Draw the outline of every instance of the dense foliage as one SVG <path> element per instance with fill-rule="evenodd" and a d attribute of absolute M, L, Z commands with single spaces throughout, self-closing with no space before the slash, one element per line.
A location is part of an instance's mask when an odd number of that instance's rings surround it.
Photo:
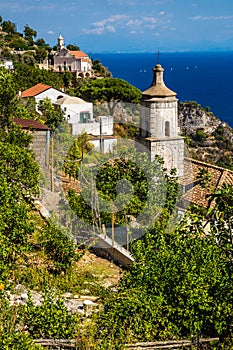
<path fill-rule="evenodd" d="M 139 103 L 141 96 L 141 91 L 124 80 L 116 78 L 103 78 L 88 82 L 88 83 L 81 86 L 78 92 L 79 96 L 86 100 L 94 103 L 98 101 L 99 102 L 106 102 L 109 109 L 110 115 L 113 115 L 116 105 L 121 101 L 126 102 Z"/>
<path fill-rule="evenodd" d="M 210 230 L 207 235 L 204 229 L 203 218 L 201 214 L 188 213 L 187 217 L 173 232 L 164 232 L 159 221 L 157 227 L 133 245 L 133 251 L 136 262 L 122 279 L 117 292 L 106 301 L 104 312 L 100 315 L 99 332 L 107 349 L 113 341 L 115 348 L 120 344 L 126 342 L 165 339 L 172 339 L 193 338 L 200 334 L 204 337 L 214 337 L 219 336 L 221 341 L 225 341 L 225 349 L 232 347 L 226 343 L 232 337 L 231 328 L 233 317 L 231 305 L 233 301 L 232 284 L 232 234 L 231 230 L 232 220 L 232 210 L 233 190 L 231 186 L 227 186 L 215 194 L 216 204 L 209 212 L 210 218 Z"/>
<path fill-rule="evenodd" d="M 33 203 L 39 192 L 40 171 L 30 147 L 31 136 L 12 124 L 12 117 L 39 118 L 31 101 L 20 105 L 17 95 L 18 89 L 26 89 L 38 83 L 44 83 L 59 89 L 63 85 L 73 93 L 93 102 L 107 102 L 110 115 L 119 101 L 139 102 L 141 96 L 140 91 L 121 79 L 110 78 L 110 73 L 97 61 L 93 62 L 95 71 L 107 78 L 88 81 L 73 82 L 70 73 L 58 74 L 36 68 L 35 64 L 44 60 L 49 50 L 48 46 L 42 38 L 36 39 L 37 32 L 26 24 L 23 34 L 17 33 L 14 23 L 0 19 L 4 33 L 0 38 L 1 49 L 5 57 L 12 57 L 6 42 L 15 50 L 28 50 L 24 55 L 14 57 L 15 72 L 0 69 L 0 266 L 0 304 L 2 312 L 0 318 L 0 349 L 36 349 L 31 337 L 71 338 L 81 334 L 82 339 L 89 337 L 85 348 L 108 349 L 121 349 L 126 342 L 192 338 L 200 335 L 204 337 L 220 337 L 219 349 L 232 349 L 233 295 L 232 289 L 233 227 L 233 187 L 227 184 L 209 196 L 209 205 L 207 209 L 191 208 L 177 226 L 177 213 L 174 209 L 179 189 L 174 172 L 168 175 L 163 172 L 161 159 L 149 162 L 144 154 L 128 153 L 102 155 L 89 155 L 91 148 L 88 136 L 84 134 L 77 138 L 69 150 L 64 166 L 66 173 L 81 181 L 82 191 L 80 195 L 70 190 L 68 197 L 71 208 L 81 220 L 75 222 L 77 231 L 82 230 L 85 223 L 94 230 L 101 229 L 103 223 L 107 225 L 115 224 L 123 226 L 139 221 L 145 235 L 130 245 L 135 262 L 129 270 L 124 272 L 117 290 L 108 293 L 103 301 L 103 309 L 86 324 L 75 314 L 69 313 L 59 295 L 51 291 L 51 285 L 57 276 L 56 288 L 64 291 L 69 287 L 75 292 L 87 283 L 88 273 L 85 281 L 72 272 L 72 266 L 79 257 L 73 238 L 62 228 L 52 222 L 37 217 Z M 21 306 L 11 305 L 3 289 L 14 288 L 14 284 L 23 281 L 30 288 L 41 288 L 48 284 L 50 288 L 43 294 L 44 302 L 35 306 L 30 295 L 27 305 Z M 54 130 L 59 126 L 64 128 L 62 115 L 47 100 L 40 104 L 41 119 Z M 213 134 L 220 147 L 232 151 L 232 143 L 225 140 L 224 128 L 220 125 Z M 193 145 L 204 147 L 208 136 L 203 129 L 197 129 L 192 138 Z M 218 160 L 218 164 L 232 166 L 232 158 L 227 154 Z M 88 287 L 90 291 L 101 293 L 101 288 L 91 281 Z M 68 131 L 59 141 L 62 145 L 71 143 Z M 57 150 L 54 161 L 60 164 L 62 157 Z M 201 174 L 206 175 L 202 185 L 208 186 L 208 174 Z M 78 49 L 77 45 L 69 45 L 69 49 Z"/>
<path fill-rule="evenodd" d="M 113 222 L 118 225 L 130 225 L 134 223 L 141 231 L 153 225 L 154 219 L 163 207 L 171 208 L 174 204 L 172 202 L 171 197 L 176 201 L 178 187 L 174 176 L 167 177 L 163 171 L 161 158 L 157 158 L 152 162 L 150 162 L 147 155 L 134 150 L 130 148 L 126 153 L 111 156 L 107 155 L 97 156 L 94 166 L 92 157 L 92 167 L 84 162 L 79 170 L 78 177 L 82 190 L 80 194 L 76 194 L 73 190 L 69 191 L 68 196 L 69 204 L 73 210 L 82 221 L 94 226 L 98 231 L 103 224 L 109 226 Z M 156 177 L 157 182 L 153 181 Z"/>

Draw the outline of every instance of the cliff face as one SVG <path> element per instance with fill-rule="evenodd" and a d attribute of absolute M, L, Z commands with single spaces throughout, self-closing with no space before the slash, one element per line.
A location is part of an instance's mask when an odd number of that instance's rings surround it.
<path fill-rule="evenodd" d="M 178 109 L 178 120 L 181 130 L 181 132 L 187 135 L 190 135 L 196 132 L 197 129 L 204 129 L 206 133 L 211 134 L 219 125 L 221 123 L 219 119 L 215 117 L 212 113 L 207 110 L 203 109 L 200 105 L 195 102 L 179 102 Z"/>
<path fill-rule="evenodd" d="M 179 102 L 178 109 L 178 120 L 182 136 L 185 138 L 191 157 L 209 163 L 233 169 L 233 131 L 228 124 L 221 121 L 210 112 L 208 108 L 204 109 L 198 104 L 195 102 Z"/>

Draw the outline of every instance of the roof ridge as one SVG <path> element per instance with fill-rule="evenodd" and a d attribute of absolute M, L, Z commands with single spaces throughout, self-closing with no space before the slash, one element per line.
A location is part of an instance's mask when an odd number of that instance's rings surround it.
<path fill-rule="evenodd" d="M 194 163 L 207 166 L 207 167 L 216 169 L 220 171 L 226 171 L 233 174 L 233 170 L 232 170 L 218 166 L 214 165 L 215 164 L 207 163 L 199 160 L 193 159 L 195 158 L 184 157 L 184 160 L 190 161 Z"/>

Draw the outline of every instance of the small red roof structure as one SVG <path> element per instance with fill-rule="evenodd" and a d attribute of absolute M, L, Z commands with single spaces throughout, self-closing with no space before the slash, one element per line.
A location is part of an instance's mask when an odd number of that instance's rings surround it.
<path fill-rule="evenodd" d="M 34 130 L 52 130 L 47 126 L 42 124 L 35 120 L 31 119 L 13 118 L 13 122 L 17 125 L 22 127 L 23 129 Z"/>
<path fill-rule="evenodd" d="M 70 54 L 73 55 L 78 59 L 84 58 L 88 58 L 88 55 L 82 51 L 78 50 L 80 51 L 69 51 Z"/>
<path fill-rule="evenodd" d="M 25 98 L 28 97 L 34 97 L 43 92 L 51 88 L 51 86 L 45 84 L 39 83 L 34 86 L 33 86 L 30 88 L 22 92 L 21 97 Z"/>

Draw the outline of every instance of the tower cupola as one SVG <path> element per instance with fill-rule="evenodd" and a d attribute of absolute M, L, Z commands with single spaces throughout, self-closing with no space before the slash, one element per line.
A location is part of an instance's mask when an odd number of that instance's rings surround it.
<path fill-rule="evenodd" d="M 58 45 L 57 50 L 59 51 L 66 46 L 64 44 L 64 39 L 62 35 L 60 34 L 58 38 Z"/>
<path fill-rule="evenodd" d="M 165 84 L 163 79 L 163 75 L 164 69 L 160 64 L 156 64 L 156 65 L 153 69 L 153 78 L 152 85 L 148 89 L 141 93 L 144 96 L 159 97 L 176 96 L 176 93 L 168 88 Z"/>

